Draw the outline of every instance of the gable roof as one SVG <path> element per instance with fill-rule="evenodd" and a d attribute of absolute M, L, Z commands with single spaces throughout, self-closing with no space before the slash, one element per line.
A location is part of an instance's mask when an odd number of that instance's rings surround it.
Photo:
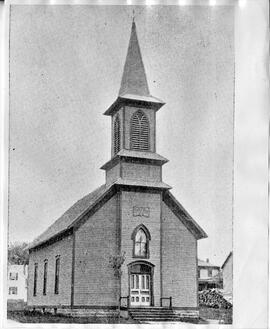
<path fill-rule="evenodd" d="M 113 183 L 112 185 L 108 185 L 104 184 L 78 201 L 72 206 L 40 235 L 31 243 L 29 244 L 28 249 L 32 249 L 40 245 L 73 228 L 83 216 L 102 200 L 109 192 L 113 186 L 118 185 L 138 186 L 142 187 L 142 183 L 121 180 Z M 169 206 L 178 216 L 183 223 L 197 239 L 206 238 L 207 236 L 200 226 L 196 223 L 188 213 L 169 191 L 166 191 L 164 195 L 164 201 L 169 199 Z M 166 190 L 171 187 L 164 183 L 160 183 L 160 185 L 153 184 L 153 188 L 165 189 Z M 145 185 L 149 188 L 149 183 Z"/>
<path fill-rule="evenodd" d="M 205 267 L 216 267 L 220 268 L 219 267 L 218 265 L 214 265 L 209 262 L 202 260 L 198 259 L 198 266 Z"/>
<path fill-rule="evenodd" d="M 207 238 L 207 234 L 204 231 L 191 216 L 186 210 L 177 200 L 172 194 L 170 191 L 166 191 L 164 195 L 164 200 L 166 203 L 175 214 L 182 222 L 191 232 L 196 238 L 197 239 Z"/>
<path fill-rule="evenodd" d="M 85 213 L 85 211 L 90 209 L 99 199 L 103 197 L 105 193 L 110 189 L 104 184 L 92 192 L 88 194 L 78 201 L 72 206 L 60 217 L 51 225 L 40 235 L 28 246 L 29 250 L 43 243 L 64 231 L 70 228 L 79 217 Z"/>
<path fill-rule="evenodd" d="M 223 269 L 226 264 L 228 261 L 232 256 L 232 251 L 231 251 L 225 260 L 221 267 Z"/>

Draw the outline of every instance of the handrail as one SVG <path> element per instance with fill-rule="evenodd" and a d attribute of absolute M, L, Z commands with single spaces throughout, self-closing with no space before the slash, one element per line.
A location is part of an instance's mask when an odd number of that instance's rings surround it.
<path fill-rule="evenodd" d="M 130 304 L 130 296 L 129 295 L 127 296 L 120 296 L 119 299 L 119 305 L 121 308 L 121 300 L 126 299 L 127 301 L 127 308 L 129 308 Z"/>
<path fill-rule="evenodd" d="M 163 307 L 163 306 L 162 303 L 163 305 L 162 300 L 169 300 L 169 308 L 172 309 L 172 297 L 171 296 L 169 297 L 161 297 L 160 300 L 160 306 Z"/>

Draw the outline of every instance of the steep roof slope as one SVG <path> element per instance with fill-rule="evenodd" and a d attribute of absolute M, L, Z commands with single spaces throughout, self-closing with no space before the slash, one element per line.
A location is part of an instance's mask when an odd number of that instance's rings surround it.
<path fill-rule="evenodd" d="M 132 25 L 131 33 L 125 65 L 120 88 L 119 93 L 120 96 L 126 94 L 145 96 L 149 96 L 149 90 L 145 71 L 142 58 L 138 40 L 136 30 L 136 26 L 134 21 Z"/>
<path fill-rule="evenodd" d="M 109 188 L 104 184 L 92 192 L 88 194 L 78 201 L 72 206 L 60 217 L 51 225 L 40 235 L 29 245 L 29 249 L 39 245 L 44 242 L 48 240 L 61 232 L 66 230 L 71 227 L 75 220 L 81 215 L 88 209 L 95 204 L 96 201 L 105 194 L 105 193 Z"/>

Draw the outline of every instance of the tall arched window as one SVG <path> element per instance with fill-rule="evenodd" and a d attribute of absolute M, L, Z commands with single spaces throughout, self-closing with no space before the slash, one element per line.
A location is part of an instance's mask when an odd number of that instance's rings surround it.
<path fill-rule="evenodd" d="M 151 239 L 150 234 L 146 227 L 145 226 L 141 224 L 134 230 L 132 234 L 133 244 L 133 257 L 142 258 L 149 258 L 149 240 Z"/>
<path fill-rule="evenodd" d="M 131 119 L 130 126 L 130 137 L 131 149 L 144 151 L 148 151 L 149 149 L 149 124 L 148 120 L 146 116 L 142 110 L 138 110 L 138 111 L 134 113 Z"/>
<path fill-rule="evenodd" d="M 120 120 L 118 115 L 117 115 L 114 122 L 114 154 L 117 154 L 120 150 Z"/>

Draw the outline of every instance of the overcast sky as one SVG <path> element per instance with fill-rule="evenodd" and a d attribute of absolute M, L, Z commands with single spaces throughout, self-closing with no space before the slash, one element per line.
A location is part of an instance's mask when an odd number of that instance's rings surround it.
<path fill-rule="evenodd" d="M 132 6 L 23 6 L 12 6 L 11 13 L 10 69 L 10 189 L 9 234 L 10 241 L 32 241 L 76 201 L 105 182 L 104 172 L 99 169 L 110 157 L 110 118 L 102 115 L 116 98 L 119 90 L 131 27 Z M 199 257 L 221 265 L 232 248 L 232 196 L 233 120 L 234 24 L 232 7 L 162 6 L 143 7 L 135 7 L 137 31 L 151 94 L 167 102 L 157 114 L 157 152 L 171 161 L 163 167 L 163 180 L 173 187 L 172 192 L 198 223 L 208 233 L 208 238 L 199 241 Z"/>

